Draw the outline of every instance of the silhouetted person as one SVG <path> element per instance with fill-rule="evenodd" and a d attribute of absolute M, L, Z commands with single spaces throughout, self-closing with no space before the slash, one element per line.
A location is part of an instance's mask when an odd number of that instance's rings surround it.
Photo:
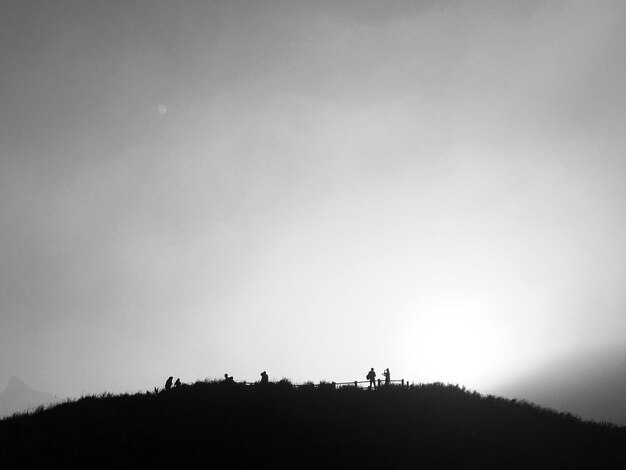
<path fill-rule="evenodd" d="M 266 372 L 267 371 L 263 371 L 260 375 L 261 375 L 261 385 L 267 385 L 269 382 L 268 376 Z"/>
<path fill-rule="evenodd" d="M 167 380 L 165 384 L 165 390 L 167 391 L 171 389 L 172 385 L 173 378 L 171 375 Z"/>
<path fill-rule="evenodd" d="M 226 373 L 224 376 L 224 383 L 230 385 L 230 384 L 234 384 L 234 378 Z"/>
<path fill-rule="evenodd" d="M 183 384 L 181 382 L 179 377 L 178 379 L 177 377 L 177 379 L 174 384 L 174 387 L 178 388 L 179 387 Z"/>
<path fill-rule="evenodd" d="M 373 367 L 371 369 L 365 378 L 369 380 L 369 387 L 367 388 L 371 389 L 373 385 L 374 389 L 376 389 L 376 384 L 375 382 L 376 374 Z"/>
<path fill-rule="evenodd" d="M 385 386 L 386 386 L 390 385 L 390 380 L 391 382 L 390 376 L 390 372 L 388 368 L 383 372 L 383 374 L 385 378 L 385 383 L 384 381 Z"/>

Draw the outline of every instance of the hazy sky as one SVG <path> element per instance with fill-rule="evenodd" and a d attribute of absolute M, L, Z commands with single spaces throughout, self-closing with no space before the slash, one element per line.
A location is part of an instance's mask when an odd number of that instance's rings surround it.
<path fill-rule="evenodd" d="M 144 390 L 161 385 L 170 374 L 184 381 L 233 374 L 236 379 L 256 380 L 263 369 L 274 379 L 345 381 L 363 379 L 370 366 L 416 382 L 445 381 L 487 392 L 518 381 L 552 361 L 603 349 L 626 349 L 626 132 L 626 5 L 620 1 L 222 1 L 2 0 L 0 12 L 0 385 L 16 374 L 32 387 L 61 395 Z"/>

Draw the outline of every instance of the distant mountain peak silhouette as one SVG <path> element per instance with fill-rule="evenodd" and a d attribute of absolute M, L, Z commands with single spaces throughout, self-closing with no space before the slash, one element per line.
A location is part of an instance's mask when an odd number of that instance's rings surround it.
<path fill-rule="evenodd" d="M 29 389 L 28 388 L 24 381 L 19 378 L 15 376 L 11 376 L 7 387 L 5 391 L 23 391 L 27 389 Z"/>
<path fill-rule="evenodd" d="M 30 409 L 33 409 L 41 405 L 56 403 L 59 401 L 55 395 L 48 393 L 35 390 L 28 387 L 24 381 L 15 376 L 11 376 L 6 389 L 0 393 L 0 418 L 18 412 L 24 412 Z"/>

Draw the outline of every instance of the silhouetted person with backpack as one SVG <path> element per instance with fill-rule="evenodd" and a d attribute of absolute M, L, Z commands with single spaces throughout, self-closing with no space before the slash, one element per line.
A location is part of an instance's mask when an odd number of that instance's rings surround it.
<path fill-rule="evenodd" d="M 376 389 L 376 381 L 375 383 L 376 374 L 373 367 L 371 369 L 365 378 L 369 380 L 369 387 L 367 388 L 371 389 L 373 385 L 374 389 Z"/>
<path fill-rule="evenodd" d="M 261 385 L 267 385 L 269 382 L 268 376 L 265 370 L 261 374 Z"/>
<path fill-rule="evenodd" d="M 171 375 L 167 380 L 165 384 L 165 391 L 169 391 L 171 389 L 172 385 L 173 378 Z"/>
<path fill-rule="evenodd" d="M 383 372 L 383 374 L 385 378 L 385 383 L 384 381 L 385 386 L 389 386 L 390 384 L 391 379 L 390 378 L 390 372 L 388 368 Z"/>

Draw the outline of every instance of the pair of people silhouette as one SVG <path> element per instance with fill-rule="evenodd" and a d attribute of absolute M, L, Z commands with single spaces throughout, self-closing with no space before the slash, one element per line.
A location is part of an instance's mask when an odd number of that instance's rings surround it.
<path fill-rule="evenodd" d="M 172 387 L 173 376 L 170 376 L 167 380 L 164 387 L 165 391 L 169 391 Z M 180 378 L 177 378 L 176 382 L 174 383 L 174 387 L 178 388 L 179 387 L 183 384 L 180 382 Z"/>
<path fill-rule="evenodd" d="M 365 378 L 369 380 L 369 384 L 368 389 L 372 389 L 372 386 L 375 390 L 377 388 L 376 379 L 376 374 L 373 367 L 372 367 L 366 376 L 367 377 Z M 385 386 L 386 386 L 390 385 L 391 379 L 389 368 L 388 368 L 384 370 L 383 375 L 385 378 L 385 383 L 384 381 Z"/>

